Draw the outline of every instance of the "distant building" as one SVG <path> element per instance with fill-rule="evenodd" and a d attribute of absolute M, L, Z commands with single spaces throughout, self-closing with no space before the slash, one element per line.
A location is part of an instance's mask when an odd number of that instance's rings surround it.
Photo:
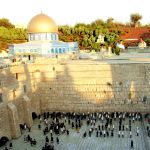
<path fill-rule="evenodd" d="M 97 43 L 99 43 L 103 44 L 104 42 L 104 38 L 105 36 L 101 34 L 98 36 Z"/>
<path fill-rule="evenodd" d="M 9 53 L 13 55 L 28 55 L 29 57 L 33 55 L 38 55 L 45 56 L 54 55 L 71 52 L 77 52 L 78 50 L 78 43 L 76 42 L 65 42 L 59 41 L 58 36 L 58 27 L 54 21 L 53 19 L 46 15 L 41 13 L 32 18 L 28 25 L 27 29 L 28 35 L 28 42 L 21 44 L 13 44 L 9 45 Z"/>
<path fill-rule="evenodd" d="M 119 30 L 124 32 L 125 33 L 121 35 L 121 38 L 124 42 L 125 46 L 138 46 L 139 42 L 139 38 L 140 39 L 142 38 L 143 40 L 148 39 L 150 38 L 150 29 L 145 27 L 146 28 L 142 27 L 135 28 L 133 27 L 121 27 L 123 28 L 119 28 Z"/>
<path fill-rule="evenodd" d="M 147 46 L 146 42 L 141 39 L 140 40 L 140 41 L 138 45 L 139 48 L 143 49 L 147 47 Z"/>

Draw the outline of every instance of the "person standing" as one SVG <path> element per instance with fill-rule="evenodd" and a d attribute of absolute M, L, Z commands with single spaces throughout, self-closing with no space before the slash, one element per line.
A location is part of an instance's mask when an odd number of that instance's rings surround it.
<path fill-rule="evenodd" d="M 57 136 L 56 141 L 58 145 L 59 143 L 59 138 Z"/>
<path fill-rule="evenodd" d="M 133 141 L 132 139 L 131 142 L 131 148 L 134 148 Z"/>
<path fill-rule="evenodd" d="M 132 132 L 130 130 L 130 138 L 132 138 Z"/>

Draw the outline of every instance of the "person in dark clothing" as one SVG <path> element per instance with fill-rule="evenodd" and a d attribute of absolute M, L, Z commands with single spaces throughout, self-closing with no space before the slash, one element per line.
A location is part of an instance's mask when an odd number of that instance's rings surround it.
<path fill-rule="evenodd" d="M 122 129 L 124 132 L 124 125 L 122 125 Z"/>
<path fill-rule="evenodd" d="M 133 141 L 132 139 L 131 142 L 131 148 L 134 148 Z"/>
<path fill-rule="evenodd" d="M 36 142 L 37 143 L 35 139 L 32 141 L 34 146 L 35 144 L 36 146 Z"/>
<path fill-rule="evenodd" d="M 31 138 L 29 134 L 27 136 L 27 141 L 31 141 Z"/>
<path fill-rule="evenodd" d="M 113 138 L 114 134 L 113 131 L 111 131 L 111 135 Z"/>
<path fill-rule="evenodd" d="M 9 144 L 9 148 L 12 148 L 13 146 L 11 141 Z"/>
<path fill-rule="evenodd" d="M 65 131 L 67 132 L 67 135 L 69 135 L 69 130 Z"/>
<path fill-rule="evenodd" d="M 96 131 L 96 137 L 98 137 L 98 131 Z"/>
<path fill-rule="evenodd" d="M 107 137 L 109 137 L 109 133 L 110 132 L 106 131 Z"/>
<path fill-rule="evenodd" d="M 86 135 L 86 132 L 84 132 L 83 136 L 85 139 Z"/>
<path fill-rule="evenodd" d="M 45 139 L 46 143 L 50 142 L 49 141 L 49 139 L 47 135 Z"/>
<path fill-rule="evenodd" d="M 89 131 L 89 137 L 91 137 L 91 131 Z"/>
<path fill-rule="evenodd" d="M 38 128 L 39 129 L 41 129 L 41 125 L 39 123 Z"/>
<path fill-rule="evenodd" d="M 72 128 L 74 128 L 74 122 L 72 122 Z"/>
<path fill-rule="evenodd" d="M 59 138 L 57 136 L 56 141 L 58 145 L 59 143 Z"/>
<path fill-rule="evenodd" d="M 53 136 L 51 136 L 51 143 L 53 143 Z"/>

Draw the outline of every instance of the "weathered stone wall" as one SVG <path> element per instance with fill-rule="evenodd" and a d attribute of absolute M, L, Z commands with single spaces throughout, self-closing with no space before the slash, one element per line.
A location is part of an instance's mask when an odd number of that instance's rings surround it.
<path fill-rule="evenodd" d="M 5 137 L 11 138 L 11 131 L 9 121 L 8 111 L 7 106 L 6 104 L 0 104 L 0 137 L 3 136 L 7 136 Z"/>
<path fill-rule="evenodd" d="M 63 110 L 81 110 L 85 111 L 104 110 L 125 110 L 130 111 L 130 105 L 133 111 L 137 109 L 143 111 L 148 111 L 149 107 L 149 100 L 150 96 L 149 91 L 150 86 L 149 81 L 149 75 L 150 77 L 149 68 L 149 64 L 97 64 L 90 64 L 86 63 L 82 64 L 78 63 L 72 63 L 70 64 L 62 65 L 52 64 L 54 65 L 42 64 L 32 64 L 28 65 L 16 66 L 10 68 L 10 71 L 14 77 L 18 74 L 17 85 L 15 89 L 15 99 L 24 94 L 24 84 L 26 87 L 26 94 L 30 97 L 31 101 L 31 106 L 32 112 L 40 113 L 44 111 Z M 11 96 L 7 98 L 9 102 L 14 94 L 12 88 L 9 92 Z M 147 100 L 146 104 L 141 101 L 145 94 Z M 16 104 L 21 108 L 21 102 L 16 100 Z"/>
<path fill-rule="evenodd" d="M 9 117 L 9 123 L 8 123 L 10 126 L 11 136 L 12 138 L 16 138 L 20 136 L 21 135 L 20 130 L 19 122 L 18 113 L 17 107 L 12 103 L 8 103 L 8 110 L 7 108 Z"/>
<path fill-rule="evenodd" d="M 3 133 L 6 129 L 5 125 L 8 124 L 7 128 L 11 128 L 11 121 L 4 119 L 9 117 L 7 104 L 11 102 L 15 105 L 18 113 L 18 123 L 27 123 L 30 127 L 32 124 L 31 113 L 35 112 L 38 114 L 48 111 L 116 111 L 139 111 L 144 112 L 149 111 L 150 105 L 150 64 L 142 63 L 136 63 L 110 64 L 90 63 L 85 61 L 84 63 L 74 62 L 69 63 L 64 65 L 56 64 L 44 64 L 44 63 L 13 66 L 9 68 L 0 71 L 0 91 L 3 95 L 4 102 L 0 104 L 1 108 L 0 115 L 0 126 L 3 127 L 4 125 L 4 131 L 2 129 L 0 132 L 0 136 L 5 135 L 5 134 L 9 137 L 12 136 L 10 132 Z M 146 96 L 146 101 L 142 102 L 143 96 Z M 24 101 L 24 97 L 28 96 L 27 101 Z M 24 117 L 27 113 L 29 117 Z"/>
<path fill-rule="evenodd" d="M 49 80 L 52 78 L 48 78 L 40 82 L 39 88 L 41 100 L 41 107 L 42 111 L 56 111 L 60 110 L 66 111 L 70 110 L 71 111 L 107 111 L 149 111 L 149 101 L 150 95 L 149 91 L 150 89 L 148 72 L 146 69 L 150 65 L 146 64 L 119 64 L 115 65 L 103 64 L 71 64 L 56 68 L 55 73 L 55 77 L 53 81 Z M 144 95 L 148 98 L 146 104 L 141 101 Z"/>

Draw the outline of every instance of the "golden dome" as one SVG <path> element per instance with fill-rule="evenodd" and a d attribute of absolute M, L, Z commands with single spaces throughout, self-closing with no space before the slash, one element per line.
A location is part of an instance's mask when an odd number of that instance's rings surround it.
<path fill-rule="evenodd" d="M 56 24 L 53 19 L 46 15 L 41 13 L 42 14 L 39 14 L 33 17 L 30 21 L 27 28 L 28 33 L 58 33 L 58 28 Z"/>

